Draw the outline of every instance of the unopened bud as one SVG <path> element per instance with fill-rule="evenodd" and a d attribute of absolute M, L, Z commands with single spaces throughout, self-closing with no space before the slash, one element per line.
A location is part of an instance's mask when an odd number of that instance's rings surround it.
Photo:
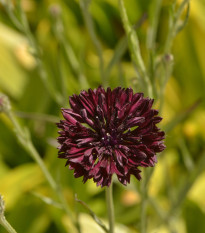
<path fill-rule="evenodd" d="M 174 60 L 174 56 L 171 54 L 165 54 L 164 57 L 163 57 L 165 62 L 168 63 L 172 63 Z"/>
<path fill-rule="evenodd" d="M 57 4 L 52 4 L 49 8 L 50 15 L 54 18 L 57 18 L 61 13 L 61 7 Z"/>

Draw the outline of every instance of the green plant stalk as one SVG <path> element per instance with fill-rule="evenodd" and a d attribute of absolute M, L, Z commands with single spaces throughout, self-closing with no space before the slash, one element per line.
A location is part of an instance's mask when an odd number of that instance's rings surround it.
<path fill-rule="evenodd" d="M 158 26 L 159 18 L 159 14 L 162 2 L 162 0 L 155 0 L 154 11 L 153 9 L 154 14 L 149 31 L 147 41 L 147 47 L 150 51 L 149 56 L 149 71 L 150 79 L 153 85 L 153 90 L 155 94 L 159 97 L 160 101 L 160 111 L 162 110 L 164 99 L 163 97 L 164 95 L 166 85 L 172 73 L 173 69 L 173 57 L 170 53 L 174 39 L 178 32 L 183 29 L 186 24 L 188 20 L 189 14 L 189 0 L 184 0 L 180 5 L 177 10 L 175 10 L 176 6 L 176 1 L 171 5 L 172 9 L 172 13 L 171 13 L 169 18 L 168 33 L 166 39 L 161 57 L 161 62 L 157 65 L 161 66 L 160 74 L 159 78 L 161 79 L 160 90 L 157 92 L 156 79 L 157 64 L 154 59 L 156 55 L 155 48 L 156 35 Z M 188 6 L 186 15 L 183 23 L 180 22 L 180 18 L 183 12 L 186 5 Z M 166 61 L 165 56 L 170 56 L 170 60 Z"/>
<path fill-rule="evenodd" d="M 149 58 L 149 63 L 148 68 L 149 66 L 149 72 L 150 80 L 152 84 L 153 88 L 153 95 L 156 96 L 157 94 L 156 75 L 156 64 L 155 60 L 156 54 L 156 39 L 159 22 L 160 13 L 162 2 L 162 0 L 155 0 L 154 2 L 154 6 L 152 9 L 153 14 L 151 20 L 151 24 L 148 30 L 147 39 L 147 46 Z"/>
<path fill-rule="evenodd" d="M 67 104 L 67 83 L 66 78 L 64 74 L 62 69 L 62 65 L 63 63 L 61 57 L 62 59 L 61 52 L 61 46 L 58 46 L 57 57 L 57 68 L 59 76 L 62 95 L 64 102 L 63 106 Z"/>
<path fill-rule="evenodd" d="M 15 111 L 14 114 L 19 117 L 22 118 L 31 119 L 33 120 L 46 122 L 55 123 L 59 121 L 60 119 L 59 117 L 52 115 L 40 113 L 31 112 L 27 112 Z"/>
<path fill-rule="evenodd" d="M 195 165 L 190 152 L 187 146 L 183 137 L 179 137 L 179 142 L 178 142 L 180 150 L 181 150 L 182 155 L 184 162 L 185 165 L 188 171 L 191 172 L 194 168 Z"/>
<path fill-rule="evenodd" d="M 172 206 L 167 217 L 167 219 L 171 218 L 172 216 L 176 211 L 182 203 L 184 199 L 189 191 L 200 174 L 204 171 L 205 165 L 205 152 L 203 152 L 203 153 L 197 164 L 188 177 L 187 177 L 185 185 L 183 186 L 178 194 L 178 198 L 177 198 L 175 203 Z"/>
<path fill-rule="evenodd" d="M 160 12 L 162 1 L 163 0 L 155 0 L 155 6 L 153 10 L 154 14 L 153 15 L 152 22 L 148 32 L 147 41 L 147 45 L 148 49 L 153 50 L 151 51 L 155 51 L 155 47 L 157 31 L 158 27 Z"/>
<path fill-rule="evenodd" d="M 1 195 L 0 196 L 0 225 L 1 225 L 8 231 L 6 232 L 12 233 L 16 233 L 15 229 L 14 229 L 6 219 L 4 215 L 5 207 L 4 201 Z"/>
<path fill-rule="evenodd" d="M 59 51 L 61 51 L 62 49 L 63 54 L 65 57 L 74 75 L 78 77 L 78 80 L 80 84 L 80 87 L 85 89 L 89 87 L 89 85 L 86 78 L 84 72 L 83 74 L 83 69 L 80 65 L 80 63 L 71 45 L 70 45 L 65 33 L 65 29 L 61 15 L 60 14 L 54 17 L 53 16 L 52 28 L 53 26 L 55 36 L 57 39 L 59 43 Z M 63 83 L 66 81 L 62 80 L 62 86 L 63 85 L 62 90 L 66 89 L 65 88 L 65 84 L 64 86 Z M 60 68 L 60 63 L 58 59 L 59 65 Z"/>
<path fill-rule="evenodd" d="M 1 214 L 0 219 L 0 225 L 1 225 L 8 231 L 6 232 L 13 233 L 18 233 L 16 231 L 9 223 L 6 219 L 4 215 L 3 217 Z"/>
<path fill-rule="evenodd" d="M 48 170 L 45 165 L 39 154 L 35 148 L 29 136 L 29 134 L 27 130 L 25 129 L 23 130 L 11 111 L 10 110 L 6 112 L 7 115 L 13 124 L 16 135 L 17 138 L 22 146 L 30 155 L 39 166 L 43 173 L 45 177 L 49 184 L 56 194 L 63 208 L 66 213 L 71 219 L 74 224 L 75 222 L 76 228 L 78 224 L 77 224 L 73 215 L 70 209 L 69 209 L 65 199 L 61 191 L 59 186 L 58 186 Z"/>
<path fill-rule="evenodd" d="M 126 51 L 127 49 L 127 39 L 124 35 L 119 41 L 116 46 L 112 57 L 109 62 L 105 70 L 105 75 L 107 80 L 109 80 L 110 74 L 114 66 L 114 65 L 119 64 L 122 57 Z"/>
<path fill-rule="evenodd" d="M 146 233 L 146 220 L 147 204 L 147 190 L 146 185 L 147 187 L 146 182 L 146 170 L 144 170 L 144 176 L 141 182 L 141 208 L 140 229 L 140 233 Z"/>
<path fill-rule="evenodd" d="M 113 196 L 113 188 L 112 181 L 109 187 L 106 187 L 106 194 L 107 210 L 108 214 L 109 226 L 109 233 L 114 233 L 114 221 L 115 223 L 114 215 L 114 211 Z"/>
<path fill-rule="evenodd" d="M 102 221 L 98 218 L 96 214 L 92 211 L 86 203 L 81 200 L 80 201 L 77 197 L 77 193 L 75 196 L 75 200 L 81 204 L 87 211 L 88 209 L 88 211 L 90 215 L 97 224 L 107 233 L 109 233 L 109 231 Z"/>
<path fill-rule="evenodd" d="M 159 217 L 160 217 L 161 221 L 161 222 L 165 222 L 166 224 L 169 228 L 170 233 L 175 233 L 177 232 L 173 229 L 173 225 L 171 221 L 166 221 L 166 214 L 162 208 L 160 207 L 158 202 L 155 202 L 157 201 L 153 198 L 149 197 L 148 202 L 149 200 L 149 203 L 153 208 Z"/>
<path fill-rule="evenodd" d="M 145 83 L 146 91 L 147 89 L 147 93 L 152 99 L 153 95 L 152 86 L 149 78 L 147 74 L 146 68 L 143 60 L 141 55 L 138 37 L 136 32 L 134 30 L 130 24 L 126 11 L 123 0 L 119 0 L 119 4 L 121 16 L 125 31 L 127 36 L 128 42 L 129 47 L 133 61 L 136 66 L 138 75 L 139 75 L 141 80 Z"/>
<path fill-rule="evenodd" d="M 117 67 L 118 67 L 119 75 L 119 82 L 120 86 L 126 86 L 126 81 L 124 75 L 122 66 L 120 62 L 118 62 Z"/>
<path fill-rule="evenodd" d="M 166 215 L 160 207 L 155 203 L 154 199 L 149 198 L 149 200 L 152 205 L 161 219 L 160 225 L 165 223 L 166 224 L 171 228 L 171 221 L 170 221 L 176 213 L 179 208 L 187 195 L 188 191 L 189 192 L 196 180 L 199 176 L 204 170 L 205 166 L 205 152 L 203 152 L 200 159 L 199 160 L 196 165 L 192 170 L 186 180 L 186 182 L 181 189 L 178 194 L 176 200 L 171 207 L 167 215 Z M 169 188 L 170 190 L 170 185 Z"/>
<path fill-rule="evenodd" d="M 87 79 L 82 71 L 82 67 L 80 67 L 80 64 L 73 50 L 73 49 L 64 38 L 61 42 L 63 46 L 66 59 L 70 65 L 73 73 L 77 76 L 80 84 L 81 88 L 85 89 L 89 87 L 89 85 Z"/>
<path fill-rule="evenodd" d="M 86 25 L 87 28 L 90 35 L 92 41 L 96 49 L 97 55 L 98 53 L 100 70 L 101 80 L 104 87 L 108 86 L 107 85 L 107 83 L 106 76 L 104 70 L 104 64 L 102 48 L 99 40 L 98 39 L 96 34 L 95 31 L 93 23 L 92 18 L 88 11 L 89 3 L 90 5 L 91 0 L 80 0 L 80 5 L 83 15 Z"/>
<path fill-rule="evenodd" d="M 159 93 L 160 104 L 159 111 L 161 112 L 163 107 L 164 101 L 164 94 L 166 86 L 167 83 L 172 73 L 173 69 L 173 61 L 167 61 L 163 68 L 164 68 L 164 75 L 161 86 Z"/>
<path fill-rule="evenodd" d="M 109 84 L 109 80 L 110 74 L 114 66 L 115 65 L 120 63 L 122 57 L 126 51 L 128 46 L 127 36 L 125 35 L 121 37 L 121 38 L 118 42 L 114 50 L 113 56 L 112 57 L 108 63 L 108 64 L 105 69 L 105 73 L 106 79 L 108 82 Z M 146 18 L 146 14 L 144 14 L 134 26 L 133 24 L 133 29 L 135 30 L 140 27 Z M 126 86 L 124 81 L 124 84 L 121 86 Z"/>
<path fill-rule="evenodd" d="M 180 5 L 177 11 L 173 13 L 175 14 L 174 15 L 170 15 L 169 24 L 169 28 L 168 33 L 164 47 L 163 52 L 163 56 L 170 55 L 170 57 L 172 56 L 170 53 L 174 39 L 178 32 L 183 29 L 186 24 L 188 20 L 189 14 L 189 0 L 184 0 Z M 168 61 L 164 63 L 163 58 L 161 62 L 164 70 L 164 72 L 162 72 L 162 82 L 161 87 L 159 92 L 160 106 L 160 111 L 161 111 L 163 106 L 164 100 L 163 95 L 164 97 L 165 88 L 168 81 L 172 73 L 173 69 L 173 61 Z M 186 16 L 183 24 L 180 27 L 179 24 L 180 18 L 187 4 L 188 6 Z M 174 4 L 173 7 L 174 9 Z"/>
<path fill-rule="evenodd" d="M 4 4 L 4 6 L 12 22 L 26 37 L 32 49 L 32 52 L 31 52 L 34 57 L 36 61 L 38 71 L 41 78 L 47 90 L 50 95 L 57 103 L 61 105 L 63 103 L 63 99 L 61 94 L 56 91 L 54 87 L 48 79 L 48 75 L 43 62 L 42 60 L 42 56 L 41 52 L 33 35 L 29 27 L 29 25 L 26 17 L 25 14 L 22 9 L 21 5 L 20 0 L 17 1 L 17 7 L 16 7 L 20 19 L 17 18 L 13 11 L 14 6 L 12 4 L 10 0 L 8 0 L 8 2 Z"/>
<path fill-rule="evenodd" d="M 187 4 L 189 4 L 190 0 L 184 0 L 179 7 L 174 17 L 173 21 L 170 21 L 169 30 L 165 44 L 164 49 L 164 54 L 169 53 L 171 49 L 174 37 L 175 37 L 178 31 L 178 22 L 184 9 Z"/>
<path fill-rule="evenodd" d="M 163 130 L 167 133 L 165 134 L 167 134 L 175 128 L 176 126 L 184 121 L 194 112 L 201 102 L 201 100 L 199 99 L 193 103 L 189 108 L 184 111 L 180 113 L 177 113 L 169 123 L 167 123 Z"/>

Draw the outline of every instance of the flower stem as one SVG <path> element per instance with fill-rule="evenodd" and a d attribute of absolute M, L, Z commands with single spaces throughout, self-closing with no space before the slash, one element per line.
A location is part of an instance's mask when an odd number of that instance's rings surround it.
<path fill-rule="evenodd" d="M 8 1 L 3 1 L 3 5 L 10 19 L 17 29 L 24 34 L 28 41 L 28 43 L 30 47 L 30 52 L 33 56 L 35 59 L 39 75 L 49 94 L 59 105 L 63 105 L 63 97 L 60 92 L 57 91 L 55 87 L 52 83 L 50 79 L 43 60 L 42 52 L 36 40 L 34 35 L 32 33 L 26 16 L 24 11 L 23 10 L 21 5 L 21 1 L 19 0 L 16 1 L 16 5 L 14 6 L 11 0 L 6 0 Z"/>
<path fill-rule="evenodd" d="M 1 225 L 8 231 L 6 232 L 12 233 L 16 233 L 15 229 L 12 227 L 6 219 L 5 216 L 0 216 L 0 225 Z"/>
<path fill-rule="evenodd" d="M 89 12 L 89 6 L 91 2 L 91 0 L 80 0 L 80 5 L 84 19 L 86 26 L 90 35 L 90 37 L 96 49 L 97 54 L 99 59 L 99 67 L 101 79 L 102 84 L 104 87 L 107 86 L 107 81 L 104 70 L 104 61 L 103 56 L 102 47 L 98 38 L 97 37 L 95 30 L 93 21 L 91 16 Z"/>
<path fill-rule="evenodd" d="M 146 233 L 146 222 L 147 206 L 147 197 L 146 182 L 146 172 L 145 170 L 144 175 L 145 175 L 141 182 L 141 194 L 142 198 L 141 205 L 141 215 L 140 230 L 141 233 Z"/>
<path fill-rule="evenodd" d="M 131 25 L 129 21 L 125 6 L 124 7 L 124 2 L 123 0 L 119 0 L 119 5 L 121 17 L 124 27 L 127 37 L 130 53 L 132 57 L 133 62 L 134 62 L 137 74 L 140 79 L 139 81 L 143 81 L 142 82 L 146 88 L 147 93 L 152 99 L 153 95 L 152 84 L 150 80 L 150 77 L 148 76 L 145 64 L 141 54 L 138 36 L 136 32 Z"/>
<path fill-rule="evenodd" d="M 1 195 L 0 196 L 0 225 L 1 225 L 8 231 L 6 232 L 12 233 L 16 233 L 16 231 L 14 229 L 9 223 L 6 219 L 4 215 L 5 206 L 4 201 Z"/>
<path fill-rule="evenodd" d="M 109 225 L 109 233 L 114 233 L 114 210 L 113 197 L 112 182 L 109 187 L 106 188 L 106 195 L 107 209 L 108 213 Z"/>
<path fill-rule="evenodd" d="M 45 164 L 32 142 L 29 133 L 29 131 L 21 127 L 21 126 L 18 122 L 14 116 L 12 111 L 8 110 L 6 113 L 8 117 L 11 121 L 14 127 L 14 130 L 16 134 L 16 136 L 22 146 L 39 166 L 41 170 L 52 189 L 56 194 L 62 206 L 62 207 L 66 213 L 71 219 L 74 224 L 79 231 L 80 232 L 77 221 L 76 220 L 73 214 L 67 204 L 62 192 L 60 188 L 45 165 Z"/>

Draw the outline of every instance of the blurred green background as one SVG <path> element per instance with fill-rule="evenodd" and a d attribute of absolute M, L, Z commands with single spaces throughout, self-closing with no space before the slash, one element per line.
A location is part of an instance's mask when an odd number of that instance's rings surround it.
<path fill-rule="evenodd" d="M 83 232 L 102 232 L 91 218 L 86 210 L 73 200 L 75 192 L 99 217 L 106 219 L 106 207 L 104 201 L 104 189 L 98 188 L 90 181 L 83 185 L 81 178 L 73 179 L 73 172 L 68 170 L 64 160 L 57 159 L 57 128 L 55 124 L 61 118 L 60 107 L 68 107 L 68 96 L 79 92 L 83 89 L 98 87 L 102 82 L 99 66 L 98 52 L 102 51 L 105 70 L 105 85 L 113 88 L 117 86 L 132 87 L 136 91 L 140 92 L 135 73 L 126 44 L 118 44 L 125 34 L 121 20 L 117 0 L 93 0 L 89 8 L 98 42 L 97 46 L 100 50 L 96 53 L 96 46 L 90 38 L 78 0 L 57 1 L 45 0 L 21 0 L 22 7 L 27 17 L 32 34 L 38 49 L 43 69 L 39 68 L 39 57 L 35 58 L 35 52 L 29 42 L 30 38 L 13 23 L 2 5 L 0 5 L 0 91 L 9 96 L 13 110 L 21 124 L 29 128 L 33 142 L 56 181 L 61 185 L 67 201 L 73 212 L 78 213 Z M 190 5 L 190 13 L 187 25 L 175 38 L 172 50 L 174 61 L 173 73 L 168 81 L 165 91 L 163 108 L 160 114 L 164 118 L 160 126 L 167 131 L 166 142 L 167 149 L 158 157 L 159 161 L 155 168 L 148 190 L 149 198 L 147 214 L 147 232 L 156 232 L 205 233 L 205 179 L 204 166 L 200 166 L 200 160 L 205 154 L 205 62 L 205 0 L 193 0 Z M 43 176 L 39 168 L 24 149 L 19 145 L 13 132 L 11 122 L 1 113 L 0 118 L 0 192 L 4 197 L 6 204 L 6 217 L 18 232 L 35 233 L 70 232 L 70 221 L 61 210 L 44 202 L 41 197 L 56 198 Z M 139 182 L 133 178 L 131 184 L 126 187 L 114 182 L 114 198 L 116 222 L 119 226 L 117 232 L 139 232 L 140 210 L 141 197 Z M 144 1 L 126 0 L 125 5 L 131 24 L 137 24 L 137 31 L 144 60 L 147 61 L 146 46 L 146 39 L 156 1 L 148 0 Z M 168 19 L 173 0 L 164 0 L 159 14 L 159 26 L 156 38 L 156 51 L 160 55 L 168 29 Z M 122 47 L 118 50 L 123 54 L 109 66 L 117 45 Z M 168 222 L 164 218 L 169 211 L 171 215 Z M 160 107 L 157 98 L 155 108 Z M 0 225 L 0 232 L 6 232 Z"/>

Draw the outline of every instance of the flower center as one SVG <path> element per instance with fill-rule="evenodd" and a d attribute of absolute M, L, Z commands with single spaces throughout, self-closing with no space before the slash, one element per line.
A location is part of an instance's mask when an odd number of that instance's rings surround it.
<path fill-rule="evenodd" d="M 111 133 L 108 132 L 104 133 L 102 138 L 101 141 L 104 146 L 113 146 L 117 144 L 117 139 L 115 134 L 114 133 L 110 134 Z"/>

